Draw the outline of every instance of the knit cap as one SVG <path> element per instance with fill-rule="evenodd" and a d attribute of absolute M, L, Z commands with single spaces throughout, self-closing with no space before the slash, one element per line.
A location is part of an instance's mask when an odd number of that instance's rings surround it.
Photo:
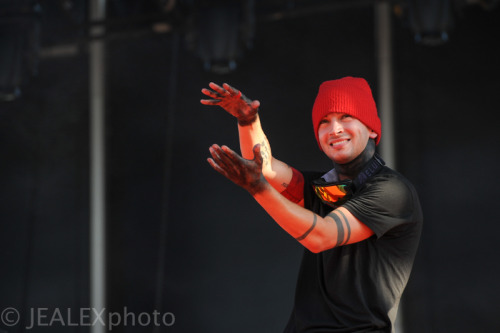
<path fill-rule="evenodd" d="M 362 78 L 350 77 L 343 78 L 324 82 L 320 85 L 318 94 L 315 100 L 312 113 L 312 117 L 314 132 L 321 150 L 318 134 L 319 124 L 322 118 L 329 113 L 336 112 L 348 114 L 358 119 L 369 128 L 378 134 L 375 140 L 377 146 L 381 137 L 381 122 L 377 114 L 377 108 L 370 88 L 366 80 Z"/>

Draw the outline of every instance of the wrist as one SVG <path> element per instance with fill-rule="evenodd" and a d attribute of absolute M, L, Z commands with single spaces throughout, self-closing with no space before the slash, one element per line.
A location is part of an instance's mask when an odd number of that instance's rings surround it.
<path fill-rule="evenodd" d="M 254 196 L 263 192 L 267 189 L 270 185 L 267 181 L 263 175 L 261 175 L 260 179 L 251 184 L 247 189 L 248 192 L 253 196 Z"/>
<path fill-rule="evenodd" d="M 237 119 L 238 125 L 243 127 L 252 125 L 257 119 L 257 113 L 256 111 L 253 115 L 246 117 L 241 117 Z"/>

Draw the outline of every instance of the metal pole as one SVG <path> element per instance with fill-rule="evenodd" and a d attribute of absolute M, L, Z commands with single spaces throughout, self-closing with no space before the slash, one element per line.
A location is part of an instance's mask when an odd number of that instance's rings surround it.
<path fill-rule="evenodd" d="M 105 205 L 105 89 L 105 46 L 103 41 L 94 39 L 89 44 L 90 64 L 89 90 L 90 94 L 90 302 L 91 312 L 93 316 L 100 314 L 105 310 L 106 302 L 106 247 L 105 240 L 106 236 Z M 90 0 L 90 21 L 103 20 L 105 16 L 106 0 Z M 106 328 L 100 319 L 105 317 L 92 318 L 91 333 L 104 333 Z M 103 27 L 92 27 L 90 32 L 91 36 L 101 35 L 105 32 Z"/>
<path fill-rule="evenodd" d="M 378 78 L 378 103 L 380 115 L 382 123 L 382 130 L 383 138 L 380 143 L 381 153 L 387 164 L 396 169 L 395 146 L 393 115 L 393 82 L 392 59 L 391 15 L 391 8 L 388 1 L 377 1 L 375 5 L 375 23 L 377 54 Z"/>
<path fill-rule="evenodd" d="M 155 310 L 163 314 L 163 301 L 165 270 L 166 250 L 168 231 L 168 220 L 170 209 L 170 192 L 172 173 L 172 162 L 174 137 L 175 111 L 179 66 L 179 51 L 181 39 L 179 32 L 175 31 L 172 36 L 172 59 L 170 65 L 170 75 L 169 79 L 168 100 L 166 127 L 165 157 L 162 208 L 162 218 L 160 224 L 160 230 L 159 251 L 157 267 L 157 276 L 155 298 Z M 160 326 L 153 327 L 153 333 L 160 332 Z"/>
<path fill-rule="evenodd" d="M 393 98 L 393 81 L 392 58 L 392 44 L 391 21 L 391 7 L 389 1 L 377 1 L 374 8 L 375 14 L 375 42 L 377 49 L 378 87 L 378 107 L 380 116 L 382 123 L 382 139 L 380 142 L 381 154 L 387 165 L 396 170 L 395 136 L 394 131 Z M 404 333 L 402 312 L 400 310 L 395 324 L 395 332 L 400 333 Z M 400 302 L 400 309 L 404 305 Z"/>

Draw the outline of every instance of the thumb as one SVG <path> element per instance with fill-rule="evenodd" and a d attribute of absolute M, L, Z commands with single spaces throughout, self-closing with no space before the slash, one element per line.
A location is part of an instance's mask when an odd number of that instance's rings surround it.
<path fill-rule="evenodd" d="M 259 144 L 255 144 L 253 148 L 254 160 L 260 168 L 261 166 L 262 168 L 263 160 L 260 150 L 261 152 L 261 145 Z"/>
<path fill-rule="evenodd" d="M 255 100 L 251 102 L 250 106 L 251 108 L 256 110 L 257 109 L 260 107 L 260 101 L 256 100 Z"/>

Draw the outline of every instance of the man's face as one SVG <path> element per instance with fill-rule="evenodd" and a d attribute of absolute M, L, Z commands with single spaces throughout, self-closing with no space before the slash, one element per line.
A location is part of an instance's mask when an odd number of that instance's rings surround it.
<path fill-rule="evenodd" d="M 320 122 L 318 129 L 318 136 L 321 147 L 325 154 L 334 162 L 340 164 L 348 163 L 358 156 L 365 148 L 369 138 L 376 138 L 377 134 L 367 127 L 355 117 L 342 113 L 328 113 Z"/>

